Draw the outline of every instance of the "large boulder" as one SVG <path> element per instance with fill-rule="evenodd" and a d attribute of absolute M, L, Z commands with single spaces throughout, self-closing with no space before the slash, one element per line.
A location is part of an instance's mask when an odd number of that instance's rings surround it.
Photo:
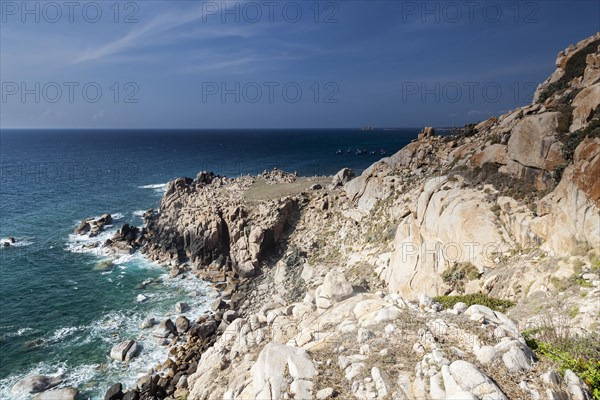
<path fill-rule="evenodd" d="M 508 400 L 508 398 L 496 384 L 484 373 L 474 365 L 466 361 L 458 360 L 452 363 L 449 367 L 449 371 L 457 384 L 459 385 L 462 390 L 474 394 L 478 399 L 493 400 Z"/>
<path fill-rule="evenodd" d="M 560 113 L 546 112 L 546 113 L 531 115 L 524 118 L 513 128 L 512 133 L 507 145 L 508 158 L 523 166 L 540 170 L 553 171 L 555 167 L 565 162 L 561 154 L 560 145 L 557 140 L 556 135 L 556 130 Z"/>
<path fill-rule="evenodd" d="M 153 334 L 155 337 L 162 338 L 166 338 L 170 335 L 177 336 L 178 333 L 175 325 L 171 319 L 167 319 L 163 321 L 162 321 L 154 331 Z"/>
<path fill-rule="evenodd" d="M 110 355 L 112 359 L 119 361 L 128 361 L 137 356 L 140 350 L 141 350 L 141 346 L 136 342 L 132 340 L 126 340 L 114 346 L 111 350 Z"/>
<path fill-rule="evenodd" d="M 344 186 L 344 190 L 349 198 L 357 203 L 358 208 L 363 210 L 370 211 L 376 206 L 379 201 L 388 197 L 392 192 L 393 182 L 394 178 L 391 175 L 392 169 L 388 162 L 381 161 L 372 165 L 364 171 L 362 175 L 347 182 Z"/>
<path fill-rule="evenodd" d="M 252 379 L 254 391 L 254 395 L 256 399 L 278 399 L 283 398 L 284 394 L 289 393 L 293 395 L 293 398 L 302 399 L 308 399 L 313 397 L 313 385 L 312 380 L 316 374 L 316 370 L 306 351 L 300 348 L 269 343 L 263 349 L 259 355 L 252 369 Z"/>
<path fill-rule="evenodd" d="M 330 307 L 335 303 L 343 300 L 351 296 L 353 292 L 352 284 L 348 283 L 343 273 L 336 270 L 332 270 L 326 274 L 322 285 L 317 288 L 315 292 L 315 298 L 317 307 L 321 309 L 326 309 Z"/>
<path fill-rule="evenodd" d="M 42 392 L 52 388 L 59 385 L 63 380 L 63 375 L 46 376 L 48 375 L 32 375 L 22 379 L 15 384 L 12 389 L 13 394 L 24 394 L 28 393 L 30 394 Z"/>
<path fill-rule="evenodd" d="M 573 108 L 573 118 L 572 123 L 569 129 L 571 133 L 587 125 L 587 124 L 592 117 L 594 113 L 598 108 L 600 104 L 600 83 L 595 84 L 595 85 L 582 89 L 573 100 L 571 104 Z"/>
<path fill-rule="evenodd" d="M 123 396 L 122 388 L 122 384 L 120 383 L 116 383 L 109 388 L 105 394 L 104 399 L 105 400 L 122 400 Z"/>
<path fill-rule="evenodd" d="M 476 153 L 471 157 L 470 161 L 473 166 L 480 167 L 484 164 L 489 163 L 493 163 L 505 165 L 507 161 L 507 146 L 500 144 L 494 144 L 487 147 L 481 151 Z"/>
<path fill-rule="evenodd" d="M 343 169 L 336 173 L 332 180 L 332 182 L 330 186 L 330 188 L 335 188 L 344 185 L 355 177 L 355 174 L 353 170 L 348 168 L 343 168 Z"/>

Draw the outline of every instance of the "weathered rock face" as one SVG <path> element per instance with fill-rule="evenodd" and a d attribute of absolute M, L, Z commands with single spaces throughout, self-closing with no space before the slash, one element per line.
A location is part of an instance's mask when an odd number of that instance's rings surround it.
<path fill-rule="evenodd" d="M 600 83 L 582 89 L 573 100 L 571 104 L 574 109 L 573 112 L 573 120 L 569 130 L 573 132 L 585 126 L 591 118 L 600 105 Z"/>
<path fill-rule="evenodd" d="M 435 131 L 434 128 L 430 127 L 425 127 L 418 135 L 418 140 L 420 140 L 432 137 L 435 135 Z"/>
<path fill-rule="evenodd" d="M 494 163 L 504 165 L 507 163 L 507 146 L 500 144 L 494 144 L 481 151 L 476 153 L 471 157 L 470 161 L 472 165 L 476 167 L 480 167 L 484 164 L 489 163 Z"/>
<path fill-rule="evenodd" d="M 298 198 L 285 198 L 263 201 L 258 204 L 249 205 L 244 200 L 244 192 L 250 188 L 257 178 L 246 177 L 235 179 L 218 177 L 211 173 L 200 173 L 195 180 L 181 178 L 169 183 L 161 203 L 160 212 L 157 216 L 147 221 L 147 242 L 144 251 L 157 260 L 176 264 L 185 260 L 190 260 L 197 266 L 205 267 L 211 264 L 217 268 L 232 268 L 241 277 L 253 276 L 262 256 L 280 240 L 285 228 L 291 223 L 298 208 Z M 269 182 L 289 181 L 294 176 L 277 171 L 272 174 L 263 174 L 260 179 Z"/>
<path fill-rule="evenodd" d="M 544 248 L 557 255 L 568 255 L 579 243 L 586 243 L 593 248 L 598 248 L 600 244 L 600 183 L 597 177 L 600 176 L 600 139 L 591 139 L 587 138 L 579 145 L 576 150 L 573 164 L 566 169 L 562 179 L 556 190 L 544 199 L 541 207 L 544 214 L 531 222 L 531 227 L 540 236 L 545 238 Z"/>
<path fill-rule="evenodd" d="M 284 393 L 291 393 L 295 398 L 304 399 L 312 398 L 313 390 L 313 385 L 312 380 L 316 372 L 312 362 L 305 350 L 288 346 L 279 345 L 270 343 L 265 346 L 259 355 L 252 369 L 253 384 L 254 390 L 254 398 L 259 399 L 277 399 L 282 398 Z M 285 376 L 288 370 L 289 377 Z"/>
<path fill-rule="evenodd" d="M 547 88 L 549 84 L 559 81 L 565 74 L 565 68 L 570 60 L 580 51 L 592 43 L 598 41 L 600 38 L 600 33 L 596 33 L 595 35 L 582 40 L 575 45 L 571 45 L 566 49 L 558 53 L 555 64 L 557 68 L 555 71 L 546 81 L 539 85 L 534 95 L 534 102 L 537 102 L 542 92 Z M 573 81 L 579 81 L 580 86 L 581 85 L 587 86 L 596 82 L 597 77 L 600 73 L 598 69 L 597 59 L 588 55 L 586 59 L 587 66 L 583 77 L 576 77 Z"/>
<path fill-rule="evenodd" d="M 487 201 L 484 193 L 471 189 L 462 188 L 459 181 L 452 182 L 446 176 L 429 180 L 425 183 L 416 203 L 416 209 L 399 223 L 394 242 L 395 251 L 385 275 L 385 279 L 390 289 L 408 298 L 415 298 L 418 293 L 426 293 L 430 295 L 441 295 L 447 290 L 438 275 L 456 263 L 470 262 L 481 271 L 494 266 L 493 254 L 509 247 L 512 242 L 507 232 L 501 226 L 496 216 L 490 209 L 493 203 Z"/>
<path fill-rule="evenodd" d="M 390 194 L 392 187 L 392 183 L 390 175 L 391 169 L 387 163 L 383 162 L 379 162 L 366 169 L 362 175 L 350 181 L 344 187 L 347 195 L 351 200 L 356 200 L 359 208 L 365 210 L 369 211 L 373 209 L 379 200 L 386 198 Z"/>
<path fill-rule="evenodd" d="M 558 117 L 559 113 L 544 113 L 542 114 L 534 115 L 523 118 L 512 130 L 512 133 L 507 145 L 509 163 L 507 170 L 517 177 L 538 183 L 538 186 L 543 186 L 539 180 L 543 174 L 553 171 L 555 167 L 566 162 L 562 157 L 560 149 L 561 147 L 556 137 L 556 128 L 558 124 Z"/>

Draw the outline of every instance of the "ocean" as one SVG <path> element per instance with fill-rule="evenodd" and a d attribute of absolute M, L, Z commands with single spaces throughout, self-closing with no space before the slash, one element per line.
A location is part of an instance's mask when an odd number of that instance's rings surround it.
<path fill-rule="evenodd" d="M 166 349 L 157 345 L 151 337 L 151 330 L 140 330 L 140 323 L 148 317 L 163 318 L 174 315 L 174 304 L 183 300 L 191 305 L 188 317 L 193 318 L 205 312 L 213 294 L 201 280 L 168 280 L 168 270 L 137 255 L 118 257 L 112 270 L 101 268 L 107 257 L 96 250 L 83 250 L 85 239 L 72 234 L 83 218 L 109 213 L 116 219 L 101 239 L 110 236 L 124 223 L 142 226 L 141 213 L 148 208 L 157 208 L 166 182 L 181 176 L 195 177 L 199 171 L 206 170 L 230 177 L 258 173 L 275 167 L 303 175 L 332 175 L 345 166 L 360 172 L 383 156 L 393 154 L 417 136 L 418 128 L 381 130 L 213 130 L 209 131 L 129 130 L 45 130 L 1 130 L 0 138 L 0 244 L 12 236 L 17 240 L 14 245 L 0 248 L 0 399 L 26 399 L 10 391 L 19 379 L 32 374 L 64 374 L 63 386 L 79 387 L 82 398 L 102 399 L 105 391 L 114 381 L 132 386 L 138 376 L 166 358 Z M 127 364 L 112 361 L 109 356 L 110 348 L 124 339 L 135 339 L 144 346 L 141 355 Z M 149 298 L 143 304 L 136 300 L 141 293 Z"/>

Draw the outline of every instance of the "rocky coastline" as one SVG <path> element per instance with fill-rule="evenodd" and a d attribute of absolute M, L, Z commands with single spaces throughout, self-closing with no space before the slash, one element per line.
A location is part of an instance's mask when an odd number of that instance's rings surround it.
<path fill-rule="evenodd" d="M 534 103 L 467 127 L 449 136 L 438 136 L 433 128 L 424 128 L 418 138 L 397 153 L 379 161 L 357 176 L 346 168 L 333 177 L 300 177 L 277 169 L 260 175 L 226 178 L 207 172 L 169 182 L 158 210 L 147 210 L 142 228 L 125 225 L 100 247 L 116 254 L 139 252 L 169 268 L 172 280 L 193 275 L 211 283 L 219 295 L 206 314 L 192 321 L 184 317 L 143 323 L 168 351 L 168 357 L 129 388 L 117 383 L 106 392 L 105 400 L 175 399 L 421 399 L 475 400 L 538 399 L 593 400 L 600 392 L 593 377 L 541 354 L 539 345 L 549 340 L 548 331 L 588 340 L 589 350 L 597 351 L 600 311 L 600 51 L 600 32 L 559 53 L 554 74 L 537 89 Z M 112 220 L 109 214 L 98 219 L 86 220 L 76 229 L 78 234 L 98 234 Z M 115 344 L 112 357 L 125 362 L 140 352 L 134 340 Z"/>

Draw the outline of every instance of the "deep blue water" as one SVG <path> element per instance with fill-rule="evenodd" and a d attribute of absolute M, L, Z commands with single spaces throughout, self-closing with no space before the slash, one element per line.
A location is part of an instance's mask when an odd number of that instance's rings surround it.
<path fill-rule="evenodd" d="M 75 252 L 76 244 L 70 236 L 80 220 L 107 212 L 119 218 L 112 229 L 127 221 L 141 226 L 139 211 L 158 206 L 161 194 L 159 185 L 180 176 L 194 177 L 199 170 L 211 170 L 220 175 L 233 176 L 258 173 L 275 167 L 305 175 L 329 175 L 346 166 L 360 171 L 382 157 L 381 148 L 391 155 L 416 137 L 417 129 L 363 131 L 339 129 L 335 130 L 157 131 L 0 131 L 0 238 L 15 236 L 18 245 L 0 249 L 0 399 L 21 398 L 9 391 L 18 379 L 33 372 L 48 373 L 63 372 L 67 384 L 78 386 L 85 397 L 100 398 L 111 381 L 134 382 L 137 375 L 164 358 L 163 350 L 154 344 L 149 334 L 137 328 L 146 316 L 163 317 L 172 313 L 175 302 L 184 300 L 193 304 L 192 316 L 203 311 L 210 292 L 199 282 L 173 282 L 165 279 L 165 269 L 139 258 L 117 260 L 117 268 L 109 272 L 97 270 L 96 265 L 105 258 L 100 254 Z M 108 354 L 112 345 L 126 338 L 138 339 L 146 346 L 141 356 L 129 366 L 110 361 Z M 136 296 L 143 293 L 151 298 L 144 304 L 136 302 Z M 139 283 L 155 277 L 155 283 L 141 289 Z M 355 149 L 367 149 L 368 154 L 356 156 Z M 200 295 L 190 300 L 190 291 L 198 291 Z"/>

